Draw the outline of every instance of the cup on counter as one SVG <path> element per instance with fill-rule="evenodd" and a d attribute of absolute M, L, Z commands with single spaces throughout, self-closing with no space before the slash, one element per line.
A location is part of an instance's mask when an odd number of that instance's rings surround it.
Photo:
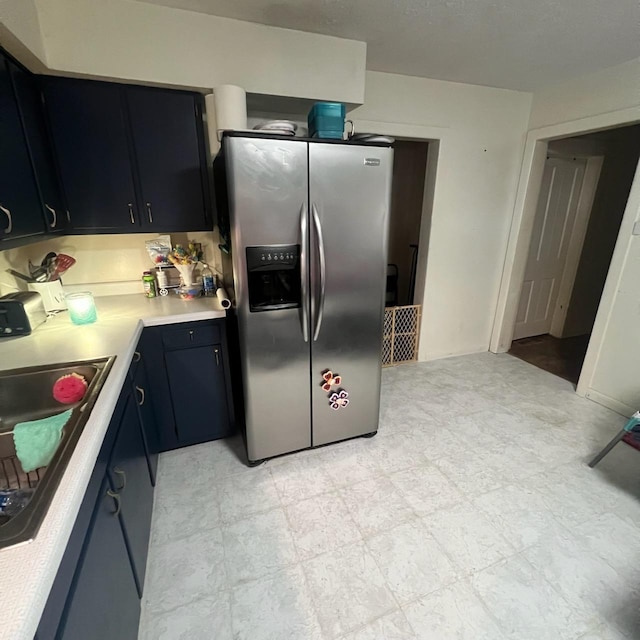
<path fill-rule="evenodd" d="M 81 325 L 93 323 L 97 320 L 97 313 L 93 296 L 91 292 L 70 293 L 65 296 L 72 324 Z"/>

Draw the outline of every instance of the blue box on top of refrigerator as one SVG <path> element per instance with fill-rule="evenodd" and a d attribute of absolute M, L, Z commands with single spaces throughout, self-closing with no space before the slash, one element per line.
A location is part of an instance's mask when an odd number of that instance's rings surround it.
<path fill-rule="evenodd" d="M 286 453 L 377 433 L 380 407 L 381 355 L 393 151 L 388 144 L 362 144 L 294 138 L 247 132 L 225 132 L 215 165 L 219 189 L 225 190 L 219 224 L 224 246 L 229 248 L 232 278 L 226 278 L 235 298 L 232 319 L 236 320 L 247 451 L 250 464 Z"/>

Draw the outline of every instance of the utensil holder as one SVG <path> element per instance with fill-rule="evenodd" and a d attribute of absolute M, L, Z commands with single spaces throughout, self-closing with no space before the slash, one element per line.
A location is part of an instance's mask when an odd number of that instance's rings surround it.
<path fill-rule="evenodd" d="M 65 297 L 60 280 L 49 282 L 36 282 L 28 284 L 28 289 L 40 294 L 42 298 L 45 310 L 48 313 L 65 310 L 67 309 Z"/>

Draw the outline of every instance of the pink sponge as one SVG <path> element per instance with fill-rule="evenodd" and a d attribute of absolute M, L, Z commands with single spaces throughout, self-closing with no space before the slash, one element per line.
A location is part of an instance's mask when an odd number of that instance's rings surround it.
<path fill-rule="evenodd" d="M 79 402 L 84 396 L 88 386 L 84 377 L 75 373 L 60 377 L 54 384 L 52 391 L 55 400 L 63 404 L 69 404 Z"/>

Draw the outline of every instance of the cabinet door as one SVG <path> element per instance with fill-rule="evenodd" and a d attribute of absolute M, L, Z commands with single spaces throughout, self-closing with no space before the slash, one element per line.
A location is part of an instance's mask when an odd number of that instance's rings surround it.
<path fill-rule="evenodd" d="M 227 436 L 230 432 L 229 416 L 224 372 L 223 351 L 220 345 L 214 345 L 169 351 L 165 353 L 166 369 L 168 377 L 179 444 L 184 445 L 211 440 Z"/>
<path fill-rule="evenodd" d="M 46 227 L 49 233 L 54 233 L 62 231 L 66 224 L 66 213 L 46 127 L 45 118 L 39 84 L 37 77 L 24 70 L 11 62 L 8 62 L 10 72 L 24 126 L 26 139 L 34 170 Z"/>
<path fill-rule="evenodd" d="M 127 389 L 127 393 L 122 393 L 115 408 L 82 502 L 60 564 L 38 627 L 36 636 L 37 640 L 59 640 L 58 633 L 77 569 L 80 563 L 85 540 L 87 539 L 96 505 L 104 496 L 104 490 L 100 493 L 115 440 L 122 418 L 127 398 L 129 394 Z"/>
<path fill-rule="evenodd" d="M 109 480 L 114 491 L 118 493 L 121 501 L 121 509 L 120 516 L 140 597 L 143 589 L 149 538 L 153 499 L 153 489 L 135 401 L 131 395 L 127 401 L 122 420 L 108 469 Z"/>
<path fill-rule="evenodd" d="M 0 248 L 2 240 L 6 240 L 44 234 L 44 223 L 34 174 L 29 155 L 20 115 L 11 80 L 7 61 L 0 53 Z"/>
<path fill-rule="evenodd" d="M 140 230 L 122 93 L 121 87 L 114 84 L 47 77 L 43 77 L 43 89 L 54 143 L 70 214 L 70 228 L 75 231 L 132 232 Z"/>
<path fill-rule="evenodd" d="M 106 477 L 102 484 L 92 521 L 90 525 L 84 548 L 66 606 L 58 636 L 59 640 L 78 640 L 85 637 L 94 640 L 136 640 L 139 621 L 140 603 L 117 511 L 117 501 L 108 495 L 109 486 Z"/>
<path fill-rule="evenodd" d="M 203 132 L 198 96 L 185 92 L 154 89 L 142 87 L 126 87 L 126 92 L 132 135 L 140 183 L 142 225 L 146 230 L 173 231 L 205 230 L 212 228 L 208 213 L 209 199 L 207 195 Z"/>
<path fill-rule="evenodd" d="M 144 362 L 140 362 L 136 369 L 134 377 L 134 396 L 138 409 L 138 415 L 142 429 L 142 433 L 147 456 L 152 484 L 155 485 L 158 460 L 158 454 L 160 449 L 158 432 L 155 414 L 152 400 L 150 387 L 146 373 Z"/>

